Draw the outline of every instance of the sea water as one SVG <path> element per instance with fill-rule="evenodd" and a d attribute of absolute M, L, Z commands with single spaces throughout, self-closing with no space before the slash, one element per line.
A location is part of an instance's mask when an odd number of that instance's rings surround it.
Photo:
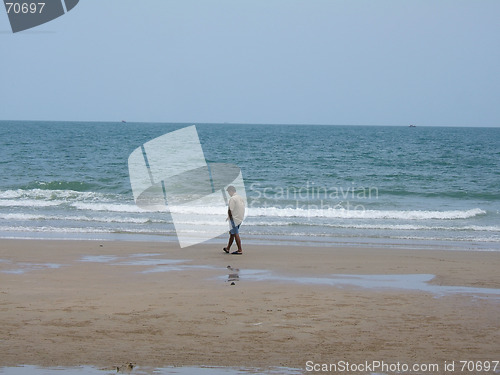
<path fill-rule="evenodd" d="M 196 124 L 203 152 L 208 163 L 231 163 L 240 166 L 245 184 L 248 210 L 240 233 L 246 242 L 315 245 L 349 245 L 435 247 L 466 250 L 500 250 L 500 128 L 345 126 L 220 124 Z M 0 238 L 66 238 L 177 241 L 171 216 L 168 211 L 146 212 L 134 205 L 127 164 L 129 154 L 149 140 L 192 124 L 0 121 Z M 191 223 L 195 229 L 211 224 L 197 221 L 195 216 Z M 226 241 L 222 236 L 214 241 Z"/>

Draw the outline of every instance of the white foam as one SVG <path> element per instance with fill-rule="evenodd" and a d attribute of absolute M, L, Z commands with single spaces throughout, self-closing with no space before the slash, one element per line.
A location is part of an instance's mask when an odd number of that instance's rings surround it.
<path fill-rule="evenodd" d="M 119 212 L 138 213 L 159 212 L 184 214 L 204 216 L 209 215 L 208 216 L 225 214 L 227 211 L 227 207 L 223 206 L 164 206 L 165 207 L 158 206 L 157 210 L 153 211 L 147 211 L 133 204 L 99 203 L 74 202 L 72 206 L 81 210 L 98 211 Z"/>
<path fill-rule="evenodd" d="M 26 221 L 31 220 L 41 220 L 46 219 L 46 216 L 42 215 L 27 214 L 17 213 L 11 213 L 7 214 L 0 214 L 0 219 L 3 220 Z"/>
<path fill-rule="evenodd" d="M 5 207 L 42 207 L 57 206 L 62 204 L 66 202 L 60 201 L 50 201 L 38 200 L 28 199 L 24 200 L 6 199 L 0 199 L 0 206 Z"/>
<path fill-rule="evenodd" d="M 21 189 L 12 190 L 0 191 L 0 199 L 20 199 L 53 200 L 97 200 L 102 201 L 107 199 L 105 195 L 97 192 L 82 192 L 71 190 L 30 189 L 27 190 Z"/>
<path fill-rule="evenodd" d="M 484 210 L 477 208 L 469 210 L 456 210 L 444 211 L 410 210 L 406 211 L 386 210 L 357 210 L 337 209 L 327 208 L 329 209 L 305 208 L 283 208 L 270 207 L 266 208 L 248 208 L 248 216 L 267 217 L 307 217 L 305 218 L 317 217 L 347 219 L 388 219 L 411 220 L 427 220 L 431 219 L 444 220 L 465 219 L 486 214 Z"/>
<path fill-rule="evenodd" d="M 116 223 L 129 223 L 133 224 L 158 223 L 170 223 L 165 220 L 153 220 L 147 217 L 125 217 L 121 216 L 109 217 L 98 217 L 76 216 L 69 215 L 65 216 L 52 215 L 16 213 L 10 213 L 6 214 L 0 214 L 0 220 L 25 221 L 55 220 L 68 221 L 91 222 Z"/>
<path fill-rule="evenodd" d="M 432 226 L 422 225 L 400 224 L 356 224 L 352 223 L 346 224 L 302 223 L 299 225 L 318 226 L 322 226 L 331 228 L 346 229 L 390 230 L 411 231 L 420 231 L 424 230 L 439 231 L 473 231 L 496 232 L 500 232 L 500 226 L 480 226 L 476 225 L 472 226 Z M 272 221 L 267 225 L 273 226 Z"/>
<path fill-rule="evenodd" d="M 170 211 L 174 213 L 182 214 L 199 215 L 224 215 L 227 211 L 227 206 L 174 206 L 170 207 Z"/>
<path fill-rule="evenodd" d="M 105 203 L 91 203 L 77 202 L 72 204 L 72 206 L 80 210 L 97 211 L 117 212 L 134 213 L 145 213 L 146 211 L 133 204 L 127 204 Z M 166 211 L 166 207 L 165 210 L 159 210 L 156 212 L 162 212 Z"/>
<path fill-rule="evenodd" d="M 92 222 L 115 223 L 123 223 L 140 224 L 144 224 L 149 222 L 153 222 L 153 221 L 146 217 L 135 218 L 131 217 L 96 217 L 74 216 L 69 216 L 62 219 L 63 220 L 70 220 L 88 222 Z M 154 221 L 154 222 L 165 223 L 165 221 Z M 58 220 L 62 218 L 57 218 Z"/>
<path fill-rule="evenodd" d="M 60 233 L 110 233 L 113 231 L 109 229 L 99 228 L 89 228 L 61 227 L 41 226 L 37 227 L 19 226 L 0 226 L 0 232 L 37 232 Z"/>

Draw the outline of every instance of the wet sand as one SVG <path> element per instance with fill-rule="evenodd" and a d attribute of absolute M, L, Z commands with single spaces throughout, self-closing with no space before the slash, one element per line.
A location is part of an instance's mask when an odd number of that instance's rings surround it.
<path fill-rule="evenodd" d="M 29 365 L 52 366 L 88 365 L 109 368 L 129 361 L 142 366 L 222 366 L 306 368 L 306 362 L 319 363 L 382 361 L 389 363 L 425 364 L 438 363 L 442 373 L 444 362 L 467 360 L 480 361 L 500 361 L 500 297 L 500 253 L 404 249 L 247 246 L 243 256 L 223 254 L 221 246 L 205 244 L 182 250 L 176 244 L 129 242 L 0 240 L 0 366 Z M 338 284 L 317 282 L 338 277 L 333 275 L 370 275 L 396 275 L 436 275 L 429 283 L 439 288 L 425 291 L 409 288 L 359 287 L 345 282 Z M 464 287 L 472 293 L 464 293 L 454 286 Z"/>

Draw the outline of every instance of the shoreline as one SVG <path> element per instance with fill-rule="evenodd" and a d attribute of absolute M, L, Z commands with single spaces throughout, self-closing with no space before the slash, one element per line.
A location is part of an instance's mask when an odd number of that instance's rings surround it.
<path fill-rule="evenodd" d="M 496 242 L 460 241 L 448 239 L 441 240 L 414 238 L 410 239 L 383 237 L 378 238 L 364 237 L 332 237 L 337 241 L 322 241 L 320 236 L 313 239 L 301 236 L 294 238 L 290 236 L 266 236 L 260 237 L 247 234 L 243 241 L 251 246 L 265 246 L 282 247 L 286 246 L 341 248 L 345 247 L 366 248 L 390 248 L 394 249 L 456 251 L 487 252 L 500 252 L 500 244 Z M 93 234 L 73 234 L 69 233 L 61 234 L 38 232 L 34 235 L 30 232 L 5 232 L 0 234 L 0 241 L 7 240 L 32 240 L 55 241 L 85 241 L 162 243 L 176 246 L 178 242 L 176 235 L 151 234 L 129 233 L 102 233 L 97 236 Z M 223 235 L 204 243 L 209 246 L 225 245 L 228 239 Z"/>
<path fill-rule="evenodd" d="M 176 243 L 159 242 L 44 240 L 12 240 L 0 239 L 0 323 L 5 331 L 0 346 L 0 366 L 28 365 L 55 366 L 89 365 L 103 367 L 130 362 L 143 366 L 223 366 L 304 368 L 306 362 L 326 363 L 341 359 L 352 361 L 376 360 L 389 362 L 400 361 L 409 363 L 440 362 L 465 359 L 496 360 L 500 339 L 498 332 L 498 296 L 481 296 L 457 292 L 440 295 L 431 292 L 394 288 L 369 288 L 343 284 L 335 285 L 291 281 L 327 278 L 333 275 L 404 275 L 434 275 L 429 285 L 445 288 L 456 287 L 500 289 L 500 254 L 496 252 L 367 248 L 246 245 L 243 256 L 225 255 L 218 244 L 203 244 L 181 250 Z M 258 270 L 271 272 L 276 278 L 252 278 Z"/>

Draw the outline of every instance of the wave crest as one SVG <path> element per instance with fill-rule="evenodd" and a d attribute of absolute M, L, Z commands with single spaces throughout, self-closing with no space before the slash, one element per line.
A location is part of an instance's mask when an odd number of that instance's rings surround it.
<path fill-rule="evenodd" d="M 466 210 L 435 211 L 421 210 L 409 210 L 405 211 L 389 210 L 362 210 L 330 209 L 314 209 L 292 208 L 282 208 L 271 207 L 267 208 L 250 208 L 248 216 L 267 217 L 305 217 L 310 218 L 314 217 L 321 218 L 356 219 L 389 219 L 412 220 L 427 220 L 431 219 L 440 220 L 447 220 L 466 219 L 486 214 L 484 210 L 477 208 Z"/>

